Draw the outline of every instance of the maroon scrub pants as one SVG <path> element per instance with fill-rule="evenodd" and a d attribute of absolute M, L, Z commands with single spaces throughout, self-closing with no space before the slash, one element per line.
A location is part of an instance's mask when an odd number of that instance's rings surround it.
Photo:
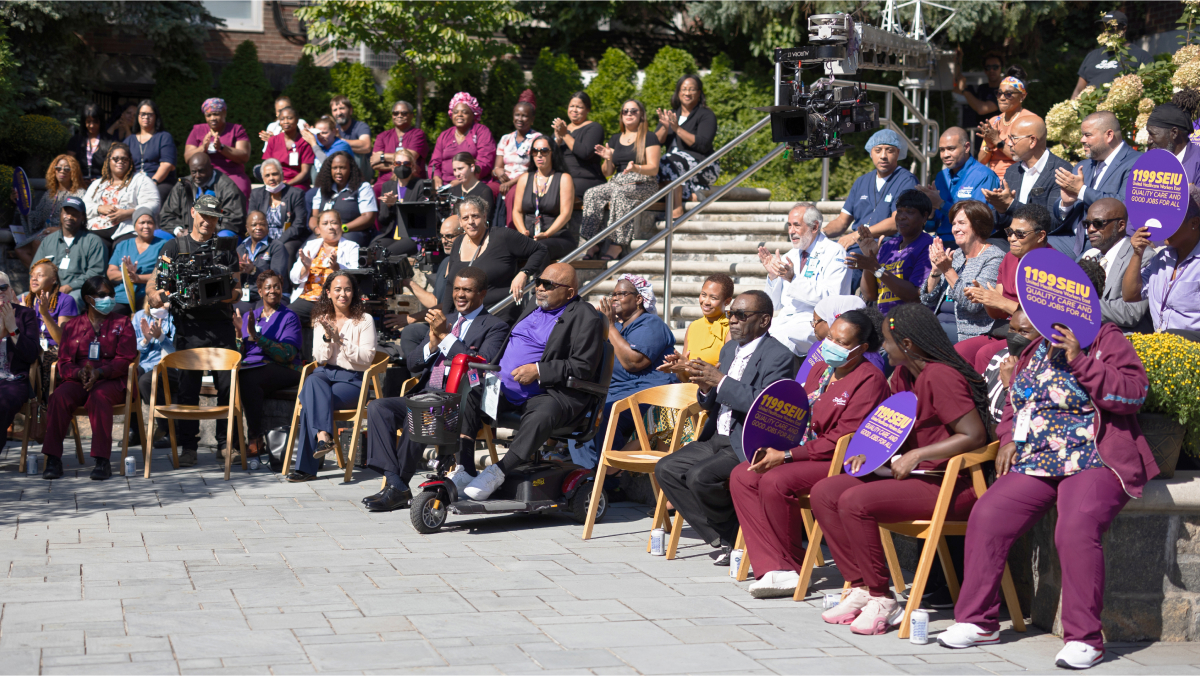
<path fill-rule="evenodd" d="M 807 496 L 817 482 L 827 477 L 831 461 L 813 461 L 796 459 L 793 463 L 780 465 L 762 474 L 750 471 L 748 461 L 735 467 L 730 477 L 730 488 L 755 578 L 760 579 L 769 571 L 782 570 L 800 573 L 805 553 L 804 540 L 806 536 L 801 511 L 800 498 Z"/>
<path fill-rule="evenodd" d="M 68 381 L 59 383 L 49 398 L 46 429 L 43 450 L 44 454 L 62 458 L 63 450 L 63 441 L 69 431 L 71 420 L 76 409 L 82 406 L 87 410 L 92 433 L 91 458 L 110 458 L 112 449 L 113 417 L 113 407 L 125 403 L 125 378 L 98 381 L 89 393 L 80 382 Z"/>

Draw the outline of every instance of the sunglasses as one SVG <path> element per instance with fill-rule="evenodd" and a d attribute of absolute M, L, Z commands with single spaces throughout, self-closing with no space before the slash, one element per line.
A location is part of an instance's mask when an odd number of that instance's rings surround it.
<path fill-rule="evenodd" d="M 621 114 L 624 115 L 640 115 L 641 111 L 637 108 L 630 108 L 628 109 L 622 109 Z"/>
<path fill-rule="evenodd" d="M 1018 240 L 1022 240 L 1033 234 L 1036 231 L 1018 231 L 1010 227 L 1003 229 L 1007 238 L 1015 238 Z"/>
<path fill-rule="evenodd" d="M 406 167 L 412 167 L 412 165 L 411 161 L 404 161 L 402 162 L 396 162 L 397 166 Z"/>
<path fill-rule="evenodd" d="M 531 151 L 532 154 L 537 155 L 548 155 L 552 152 L 550 148 L 533 148 Z"/>
<path fill-rule="evenodd" d="M 453 242 L 459 236 L 457 233 L 450 235 L 441 235 L 440 237 L 443 242 Z"/>
<path fill-rule="evenodd" d="M 774 314 L 769 312 L 759 311 L 734 310 L 729 313 L 729 317 L 736 319 L 740 322 L 746 321 L 747 318 L 752 315 L 767 314 Z"/>
<path fill-rule="evenodd" d="M 6 291 L 10 288 L 10 284 L 0 284 L 0 293 L 2 293 Z"/>
<path fill-rule="evenodd" d="M 1083 223 L 1088 230 L 1102 230 L 1109 222 L 1125 220 L 1121 218 L 1111 218 L 1109 219 L 1100 219 L 1084 220 Z"/>
<path fill-rule="evenodd" d="M 114 156 L 110 156 L 110 162 L 115 163 L 127 163 L 131 161 L 131 158 L 127 156 L 116 155 Z"/>
<path fill-rule="evenodd" d="M 149 113 L 139 113 L 138 117 L 141 118 L 152 118 L 156 115 L 155 114 L 151 112 L 147 112 Z"/>
<path fill-rule="evenodd" d="M 1002 90 L 997 93 L 999 98 L 1011 98 L 1017 96 L 1020 92 L 1016 90 Z"/>
<path fill-rule="evenodd" d="M 987 71 L 997 71 L 1001 69 L 1001 65 L 985 65 L 984 68 Z"/>
<path fill-rule="evenodd" d="M 556 288 L 571 288 L 570 285 L 561 284 L 548 279 L 539 277 L 532 280 L 535 286 L 545 291 L 550 291 Z"/>
<path fill-rule="evenodd" d="M 392 113 L 393 117 L 407 117 L 412 115 L 413 113 L 410 111 L 399 110 Z"/>

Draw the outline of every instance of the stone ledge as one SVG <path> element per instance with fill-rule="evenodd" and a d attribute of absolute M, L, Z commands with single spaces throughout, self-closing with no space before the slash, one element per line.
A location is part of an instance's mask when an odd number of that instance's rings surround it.
<path fill-rule="evenodd" d="M 1200 471 L 1176 471 L 1174 478 L 1167 480 L 1152 480 L 1145 486 L 1142 498 L 1129 501 L 1121 514 L 1152 512 L 1157 513 L 1183 513 L 1200 514 Z"/>

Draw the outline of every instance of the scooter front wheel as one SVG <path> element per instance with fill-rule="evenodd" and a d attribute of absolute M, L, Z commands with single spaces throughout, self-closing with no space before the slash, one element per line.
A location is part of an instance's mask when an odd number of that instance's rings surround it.
<path fill-rule="evenodd" d="M 411 522 L 417 532 L 424 534 L 436 532 L 446 523 L 448 516 L 448 506 L 445 495 L 440 491 L 424 491 L 415 496 L 409 510 Z"/>

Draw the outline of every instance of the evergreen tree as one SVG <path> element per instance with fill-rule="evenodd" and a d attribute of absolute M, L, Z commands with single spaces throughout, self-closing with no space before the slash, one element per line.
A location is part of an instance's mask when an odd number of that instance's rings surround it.
<path fill-rule="evenodd" d="M 486 96 L 479 96 L 483 112 L 482 121 L 492 130 L 494 137 L 498 140 L 500 136 L 512 130 L 512 112 L 521 93 L 526 87 L 523 69 L 515 59 L 502 58 L 497 60 L 487 75 L 487 83 Z M 542 115 L 535 117 L 535 128 L 544 132 L 550 131 L 548 125 L 542 121 Z"/>
<path fill-rule="evenodd" d="M 550 133 L 550 123 L 557 118 L 568 121 L 567 108 L 572 94 L 582 89 L 582 80 L 579 67 L 570 56 L 563 54 L 554 54 L 547 48 L 543 47 L 532 69 L 532 88 L 538 100 L 538 123 L 544 133 Z"/>
<path fill-rule="evenodd" d="M 698 69 L 694 58 L 688 53 L 667 45 L 659 51 L 650 65 L 646 67 L 644 79 L 639 97 L 646 107 L 651 120 L 650 129 L 655 129 L 656 109 L 669 109 L 677 80 L 687 74 L 696 73 Z"/>
<path fill-rule="evenodd" d="M 180 60 L 192 75 L 188 75 L 181 69 L 173 69 L 167 75 L 157 71 L 153 96 L 160 113 L 164 130 L 169 132 L 174 139 L 177 151 L 176 171 L 181 176 L 187 173 L 186 163 L 183 159 L 186 140 L 193 126 L 204 122 L 202 103 L 216 94 L 211 69 L 199 49 L 192 49 L 190 54 L 184 55 Z"/>
<path fill-rule="evenodd" d="M 283 90 L 283 95 L 288 97 L 299 116 L 311 124 L 324 115 L 329 114 L 329 100 L 333 85 L 329 70 L 315 65 L 312 55 L 306 53 L 300 59 L 292 76 L 291 83 Z"/>
<path fill-rule="evenodd" d="M 264 144 L 258 142 L 258 133 L 274 120 L 273 92 L 258 59 L 257 48 L 252 41 L 246 40 L 236 47 L 233 59 L 221 72 L 219 89 L 221 98 L 227 103 L 227 123 L 241 124 L 252 140 L 250 157 L 246 166 L 252 166 L 260 160 Z"/>
<path fill-rule="evenodd" d="M 366 123 L 374 136 L 390 126 L 390 111 L 384 112 L 375 84 L 373 72 L 364 64 L 353 62 L 339 62 L 329 70 L 333 85 L 330 97 L 337 94 L 345 95 L 352 104 L 355 117 Z M 325 103 L 325 115 L 330 111 L 328 97 Z"/>
<path fill-rule="evenodd" d="M 617 48 L 609 48 L 598 63 L 596 75 L 588 85 L 586 91 L 592 99 L 592 112 L 590 118 L 598 123 L 610 133 L 618 129 L 620 106 L 627 100 L 633 98 L 636 92 L 636 84 L 637 64 L 626 54 Z"/>

